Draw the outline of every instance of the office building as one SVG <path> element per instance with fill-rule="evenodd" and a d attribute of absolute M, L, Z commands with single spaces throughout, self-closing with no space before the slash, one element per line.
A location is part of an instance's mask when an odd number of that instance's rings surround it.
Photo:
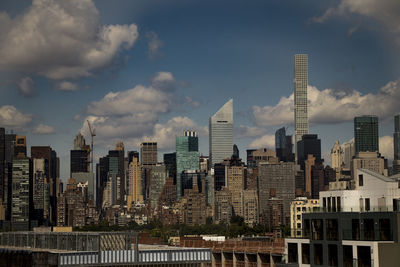
<path fill-rule="evenodd" d="M 312 155 L 316 158 L 315 160 L 319 162 L 320 160 L 321 162 L 321 141 L 316 134 L 304 134 L 301 139 L 297 144 L 297 157 L 298 163 L 303 171 L 305 167 L 305 161 L 308 157 L 308 155 Z"/>
<path fill-rule="evenodd" d="M 295 136 L 296 156 L 298 156 L 297 149 L 297 143 L 301 140 L 303 135 L 308 134 L 308 116 L 307 97 L 308 75 L 308 54 L 296 54 L 294 57 L 294 110 L 295 132 Z"/>
<path fill-rule="evenodd" d="M 393 170 L 393 174 L 397 174 L 400 173 L 400 114 L 397 114 L 394 118 L 394 132 L 393 137 L 394 151 Z"/>
<path fill-rule="evenodd" d="M 292 162 L 281 162 L 279 163 L 261 163 L 259 167 L 258 183 L 259 187 L 259 204 L 261 217 L 266 223 L 268 212 L 273 208 L 272 205 L 278 201 L 272 201 L 278 199 L 282 201 L 283 213 L 283 223 L 289 226 L 290 220 L 290 203 L 295 197 L 295 185 L 296 165 Z"/>
<path fill-rule="evenodd" d="M 230 161 L 230 164 L 226 166 L 226 185 L 229 190 L 231 194 L 231 200 L 233 211 L 233 215 L 243 217 L 243 205 L 242 205 L 244 185 L 244 174 L 245 170 L 244 165 L 239 158 L 234 158 L 233 155 Z"/>
<path fill-rule="evenodd" d="M 135 158 L 137 158 L 137 162 L 141 161 L 140 160 L 139 152 L 137 151 L 128 151 L 127 155 L 128 159 L 128 167 L 129 165 L 133 160 Z"/>
<path fill-rule="evenodd" d="M 76 183 L 80 183 L 84 184 L 87 183 L 87 187 L 88 195 L 87 193 L 88 200 L 92 201 L 94 204 L 95 199 L 95 195 L 94 178 L 94 174 L 90 172 L 76 172 L 71 174 L 71 178 L 73 178 L 74 179 Z"/>
<path fill-rule="evenodd" d="M 223 105 L 214 115 L 210 117 L 209 122 L 209 153 L 211 168 L 213 168 L 214 164 L 222 162 L 223 160 L 232 156 L 233 152 L 233 99 L 231 99 Z"/>
<path fill-rule="evenodd" d="M 354 140 L 351 141 L 342 145 L 343 149 L 344 159 L 344 164 L 343 169 L 348 170 L 350 170 L 351 166 L 351 162 L 353 158 L 355 155 L 355 145 Z"/>
<path fill-rule="evenodd" d="M 123 205 L 125 201 L 126 189 L 125 169 L 125 157 L 124 146 L 123 142 L 117 142 L 114 151 L 118 151 L 119 163 L 119 167 L 120 187 L 120 194 L 119 198 L 120 200 L 120 204 Z"/>
<path fill-rule="evenodd" d="M 220 223 L 224 223 L 229 224 L 232 216 L 232 196 L 228 188 L 224 187 L 220 190 L 215 192 L 214 207 L 214 216 L 213 221 L 218 224 Z"/>
<path fill-rule="evenodd" d="M 144 166 L 157 164 L 157 142 L 142 142 L 140 148 L 141 164 Z"/>
<path fill-rule="evenodd" d="M 280 161 L 276 154 L 276 152 L 270 149 L 266 148 L 262 148 L 260 149 L 248 149 L 247 152 L 247 166 L 250 170 L 251 169 L 258 167 L 261 162 L 277 163 Z"/>
<path fill-rule="evenodd" d="M 32 213 L 32 191 L 30 187 L 32 180 L 32 170 L 33 168 L 31 159 L 23 156 L 23 154 L 19 154 L 18 158 L 14 158 L 12 165 L 12 178 L 11 213 L 11 225 L 13 230 L 22 230 L 26 231 L 30 229 L 30 220 Z"/>
<path fill-rule="evenodd" d="M 378 173 L 384 175 L 388 176 L 388 166 L 387 161 L 388 160 L 383 157 L 377 152 L 360 152 L 356 154 L 356 156 L 352 159 L 351 164 L 351 178 L 355 180 L 355 174 L 358 168 L 359 169 L 367 169 Z"/>
<path fill-rule="evenodd" d="M 275 132 L 275 146 L 276 156 L 280 159 L 278 160 L 286 162 L 289 161 L 294 161 L 294 156 L 292 152 L 293 148 L 292 140 L 292 136 L 287 136 L 286 133 L 286 128 L 282 127 Z"/>
<path fill-rule="evenodd" d="M 59 167 L 59 159 L 56 152 L 49 146 L 31 146 L 31 159 L 45 159 L 47 162 L 47 167 L 45 171 L 45 174 L 49 182 L 50 188 L 50 197 L 51 213 L 50 220 L 52 223 L 56 223 L 57 213 L 57 196 L 60 192 L 59 183 L 59 176 L 60 172 Z"/>
<path fill-rule="evenodd" d="M 27 155 L 27 151 L 26 136 L 17 135 L 15 141 L 16 139 L 15 146 L 15 156 L 26 157 Z"/>
<path fill-rule="evenodd" d="M 176 184 L 176 152 L 172 152 L 174 153 L 166 153 L 163 155 L 163 159 L 164 165 L 165 165 L 168 172 L 170 178 L 173 178 L 174 184 Z"/>
<path fill-rule="evenodd" d="M 89 172 L 90 170 L 90 152 L 87 150 L 71 150 L 70 153 L 70 171 L 71 175 L 70 175 L 72 178 L 72 173 L 83 172 Z"/>
<path fill-rule="evenodd" d="M 162 192 L 165 182 L 168 177 L 168 173 L 164 164 L 157 164 L 151 167 L 150 185 L 149 188 L 149 202 L 152 209 L 153 209 L 157 208 L 160 196 Z"/>
<path fill-rule="evenodd" d="M 176 180 L 178 201 L 183 194 L 182 181 L 182 172 L 186 170 L 199 170 L 199 159 L 200 155 L 198 149 L 198 138 L 196 132 L 192 131 L 185 131 L 184 136 L 180 136 L 176 137 L 176 160 L 177 178 Z"/>
<path fill-rule="evenodd" d="M 33 213 L 32 219 L 37 220 L 40 226 L 41 225 L 49 219 L 50 209 L 50 203 L 49 194 L 50 189 L 48 180 L 45 174 L 46 163 L 45 159 L 33 159 L 33 174 L 32 185 L 33 205 L 33 209 L 34 215 Z"/>
<path fill-rule="evenodd" d="M 354 117 L 354 127 L 355 149 L 355 153 L 362 152 L 379 152 L 379 139 L 378 120 L 377 116 L 364 115 L 366 116 Z"/>

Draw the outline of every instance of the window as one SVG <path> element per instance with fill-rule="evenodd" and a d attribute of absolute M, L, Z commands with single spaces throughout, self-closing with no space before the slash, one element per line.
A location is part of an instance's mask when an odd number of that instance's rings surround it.
<path fill-rule="evenodd" d="M 370 210 L 370 199 L 369 198 L 365 198 L 365 210 L 368 211 Z"/>
<path fill-rule="evenodd" d="M 300 246 L 302 246 L 302 264 L 310 264 L 310 244 L 304 244 L 304 243 Z"/>
<path fill-rule="evenodd" d="M 314 264 L 317 265 L 323 265 L 323 245 L 321 244 L 314 244 Z"/>
<path fill-rule="evenodd" d="M 352 239 L 355 240 L 360 240 L 360 224 L 359 219 L 352 219 Z"/>
<path fill-rule="evenodd" d="M 379 239 L 383 241 L 387 241 L 392 240 L 391 233 L 391 224 L 390 219 L 379 219 Z"/>
<path fill-rule="evenodd" d="M 366 240 L 370 241 L 374 240 L 374 220 L 372 219 L 363 219 L 364 231 L 364 240 Z"/>
<path fill-rule="evenodd" d="M 338 240 L 338 223 L 337 219 L 327 219 L 326 222 L 326 239 L 329 240 Z"/>
<path fill-rule="evenodd" d="M 321 219 L 316 219 L 312 220 L 312 239 L 315 240 L 322 240 L 323 238 L 323 220 Z"/>
<path fill-rule="evenodd" d="M 341 210 L 341 198 L 339 197 L 337 197 L 337 211 L 340 212 Z"/>
<path fill-rule="evenodd" d="M 297 215 L 297 220 L 301 220 L 301 215 Z"/>
<path fill-rule="evenodd" d="M 329 244 L 328 247 L 328 266 L 338 266 L 338 252 L 337 245 L 333 244 Z"/>
<path fill-rule="evenodd" d="M 353 250 L 352 246 L 348 245 L 344 245 L 343 248 L 343 266 L 346 267 L 353 267 Z"/>
<path fill-rule="evenodd" d="M 370 267 L 372 266 L 371 259 L 371 248 L 368 246 L 357 246 L 357 250 L 358 266 L 361 267 Z"/>
<path fill-rule="evenodd" d="M 361 173 L 359 176 L 359 186 L 363 186 L 363 176 Z"/>
<path fill-rule="evenodd" d="M 297 243 L 288 243 L 288 259 L 289 263 L 298 263 L 298 247 Z"/>

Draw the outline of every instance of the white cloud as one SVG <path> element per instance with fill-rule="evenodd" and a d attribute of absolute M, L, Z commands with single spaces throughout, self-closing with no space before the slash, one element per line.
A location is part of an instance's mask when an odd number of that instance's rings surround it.
<path fill-rule="evenodd" d="M 255 137 L 259 137 L 265 134 L 266 133 L 266 129 L 261 127 L 253 126 L 240 125 L 240 126 L 234 128 L 234 134 L 235 138 L 240 138 Z"/>
<path fill-rule="evenodd" d="M 24 77 L 18 82 L 19 90 L 22 95 L 26 97 L 30 97 L 34 95 L 34 81 L 29 77 Z"/>
<path fill-rule="evenodd" d="M 32 6 L 24 13 L 12 20 L 6 13 L 0 13 L 0 28 L 1 32 L 0 39 L 0 69 L 38 74 L 53 79 L 74 78 L 91 75 L 95 71 L 110 65 L 121 49 L 130 49 L 138 37 L 137 25 L 101 25 L 98 11 L 92 0 L 34 0 Z"/>
<path fill-rule="evenodd" d="M 13 106 L 9 105 L 5 105 L 0 107 L 0 125 L 1 125 L 5 127 L 12 127 L 18 129 L 27 126 L 32 120 L 32 115 L 28 114 L 24 114 L 18 110 Z"/>
<path fill-rule="evenodd" d="M 134 138 L 130 140 L 130 145 L 139 146 L 141 142 L 148 141 L 157 141 L 158 148 L 163 149 L 175 149 L 175 136 L 181 136 L 185 130 L 189 130 L 196 131 L 199 136 L 208 136 L 208 126 L 200 126 L 195 123 L 191 118 L 178 116 L 170 119 L 167 123 L 157 123 L 154 127 L 152 135 L 146 135 L 138 138 Z"/>
<path fill-rule="evenodd" d="M 315 17 L 310 19 L 311 22 L 322 23 L 331 18 L 337 16 L 342 16 L 342 17 L 354 15 L 359 15 L 376 21 L 380 23 L 389 31 L 393 33 L 399 37 L 400 31 L 400 1 L 396 0 L 343 0 L 335 7 L 331 7 L 326 10 L 321 16 Z"/>
<path fill-rule="evenodd" d="M 97 141 L 106 144 L 115 139 L 120 139 L 127 140 L 135 138 L 140 138 L 144 136 L 150 136 L 154 134 L 155 125 L 158 123 L 160 115 L 168 113 L 173 107 L 173 96 L 171 88 L 174 88 L 175 79 L 171 72 L 159 72 L 152 78 L 150 86 L 138 85 L 125 91 L 111 92 L 105 95 L 101 100 L 90 103 L 87 108 L 87 116 L 82 127 L 82 133 L 88 133 L 86 120 L 88 120 L 93 124 L 97 131 Z"/>
<path fill-rule="evenodd" d="M 51 126 L 46 125 L 42 124 L 37 125 L 35 128 L 34 128 L 32 132 L 35 134 L 43 134 L 41 135 L 51 134 L 55 133 L 55 129 Z"/>
<path fill-rule="evenodd" d="M 74 83 L 67 81 L 63 81 L 59 83 L 58 83 L 55 88 L 56 90 L 67 91 L 75 91 L 79 89 L 78 85 Z"/>
<path fill-rule="evenodd" d="M 353 120 L 355 116 L 371 114 L 379 116 L 382 120 L 390 117 L 398 111 L 398 103 L 400 99 L 400 79 L 395 81 L 390 82 L 380 89 L 378 93 L 374 94 L 370 93 L 364 95 L 357 91 L 348 92 L 329 89 L 319 90 L 315 87 L 311 86 L 308 87 L 308 101 L 309 121 L 316 124 L 339 123 Z M 293 124 L 294 118 L 294 97 L 292 93 L 289 97 L 282 97 L 278 104 L 274 106 L 264 106 L 266 107 L 253 106 L 253 112 L 255 123 L 258 125 L 269 126 L 276 125 Z"/>
<path fill-rule="evenodd" d="M 155 32 L 151 31 L 146 33 L 146 36 L 148 40 L 148 54 L 150 59 L 155 59 L 162 56 L 162 54 L 160 51 L 161 47 L 163 46 L 163 42 L 160 40 L 159 40 L 158 36 Z"/>
<path fill-rule="evenodd" d="M 379 138 L 379 151 L 381 154 L 381 155 L 390 160 L 393 160 L 394 156 L 394 150 L 393 141 L 393 137 L 391 136 L 384 136 Z"/>
<path fill-rule="evenodd" d="M 251 148 L 266 148 L 275 149 L 275 135 L 270 135 L 266 134 L 252 141 L 249 146 Z"/>

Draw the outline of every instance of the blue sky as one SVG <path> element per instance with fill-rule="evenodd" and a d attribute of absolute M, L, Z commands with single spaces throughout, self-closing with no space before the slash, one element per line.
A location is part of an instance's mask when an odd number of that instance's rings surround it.
<path fill-rule="evenodd" d="M 393 115 L 399 111 L 400 90 L 399 86 L 400 6 L 396 0 L 368 1 L 343 0 L 339 1 L 205 1 L 52 1 L 48 0 L 28 1 L 5 1 L 0 4 L 0 125 L 15 132 L 27 135 L 28 145 L 51 145 L 61 158 L 62 179 L 66 179 L 69 172 L 69 151 L 72 147 L 74 137 L 79 130 L 87 135 L 86 119 L 91 119 L 97 130 L 95 153 L 97 157 L 104 155 L 119 140 L 124 141 L 126 150 L 137 150 L 141 141 L 151 139 L 159 141 L 161 153 L 174 150 L 176 135 L 189 128 L 199 131 L 201 153 L 208 155 L 208 119 L 230 98 L 234 98 L 235 140 L 243 158 L 248 147 L 273 146 L 273 134 L 280 126 L 288 126 L 291 134 L 293 121 L 291 97 L 293 90 L 293 55 L 297 53 L 309 53 L 310 133 L 318 133 L 322 139 L 323 153 L 327 154 L 336 139 L 344 143 L 353 137 L 352 118 L 357 115 L 376 114 L 380 119 L 381 151 L 388 158 L 394 157 L 392 149 Z"/>

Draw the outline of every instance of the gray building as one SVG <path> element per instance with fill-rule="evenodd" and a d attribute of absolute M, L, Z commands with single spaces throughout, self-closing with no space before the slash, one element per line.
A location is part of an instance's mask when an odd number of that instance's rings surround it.
<path fill-rule="evenodd" d="M 355 153 L 362 152 L 379 152 L 379 138 L 378 121 L 378 117 L 373 115 L 364 115 L 366 116 L 354 117 L 354 127 L 355 149 Z"/>
<path fill-rule="evenodd" d="M 152 208 L 156 208 L 158 204 L 158 201 L 162 192 L 165 182 L 168 177 L 168 172 L 165 165 L 163 164 L 156 164 L 158 165 L 151 166 L 151 170 L 149 190 L 149 195 L 150 203 Z"/>
<path fill-rule="evenodd" d="M 290 203 L 295 197 L 295 185 L 296 165 L 292 162 L 281 162 L 279 163 L 260 163 L 259 168 L 258 182 L 259 188 L 259 207 L 261 218 L 265 221 L 269 216 L 268 212 L 271 205 L 270 200 L 277 199 L 275 198 L 282 200 L 283 206 L 284 221 L 287 226 L 290 222 Z"/>
<path fill-rule="evenodd" d="M 295 138 L 296 154 L 297 152 L 297 142 L 301 140 L 301 139 L 304 134 L 308 134 L 308 116 L 307 97 L 308 75 L 308 54 L 296 54 L 294 57 L 294 108 L 295 134 Z"/>
<path fill-rule="evenodd" d="M 149 165 L 153 165 L 157 164 L 157 142 L 143 142 L 142 144 L 141 142 L 140 150 L 141 164 L 144 166 Z"/>
<path fill-rule="evenodd" d="M 223 160 L 232 156 L 233 152 L 233 99 L 231 99 L 223 105 L 214 115 L 210 117 L 209 122 L 209 154 L 211 166 L 209 167 L 213 168 L 214 164 L 222 162 Z"/>

